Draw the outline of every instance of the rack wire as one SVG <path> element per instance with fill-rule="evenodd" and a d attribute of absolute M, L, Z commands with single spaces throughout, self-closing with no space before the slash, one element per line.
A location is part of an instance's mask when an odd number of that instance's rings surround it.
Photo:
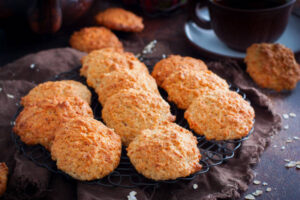
<path fill-rule="evenodd" d="M 175 183 L 179 181 L 188 181 L 192 180 L 199 175 L 208 172 L 211 167 L 219 165 L 234 157 L 236 150 L 241 146 L 243 141 L 247 139 L 253 131 L 253 127 L 246 137 L 238 140 L 219 141 L 207 140 L 206 141 L 205 136 L 194 135 L 197 137 L 198 144 L 202 157 L 200 161 L 202 168 L 201 170 L 187 177 L 177 178 L 176 180 L 162 181 L 155 181 L 147 179 L 136 171 L 126 154 L 126 151 L 123 147 L 122 151 L 120 163 L 118 167 L 109 175 L 101 179 L 93 181 L 83 181 L 87 184 L 95 184 L 110 187 L 119 186 L 129 188 L 140 186 L 152 186 L 157 187 L 163 183 Z M 12 137 L 17 147 L 23 154 L 26 157 L 39 166 L 43 167 L 54 173 L 64 175 L 67 179 L 72 179 L 70 176 L 58 169 L 57 169 L 55 161 L 52 160 L 49 152 L 41 145 L 29 146 L 23 143 L 19 137 L 12 131 Z M 51 81 L 58 80 L 73 80 L 78 81 L 84 84 L 87 82 L 84 77 L 79 76 L 79 72 L 80 66 L 68 72 L 65 72 L 52 78 Z M 172 103 L 170 103 L 171 107 L 171 111 L 176 117 L 176 123 L 188 129 L 193 132 L 189 127 L 187 121 L 183 118 L 184 111 L 179 109 Z M 101 114 L 102 107 L 98 100 L 97 94 L 90 88 L 92 95 L 92 102 L 91 106 L 93 110 L 95 119 L 102 121 Z M 237 87 L 230 85 L 230 89 L 238 93 L 246 100 L 250 102 L 246 97 L 246 94 Z M 160 89 L 161 94 L 164 99 L 167 100 L 167 96 L 166 92 Z M 20 107 L 14 117 L 14 121 L 23 108 Z"/>

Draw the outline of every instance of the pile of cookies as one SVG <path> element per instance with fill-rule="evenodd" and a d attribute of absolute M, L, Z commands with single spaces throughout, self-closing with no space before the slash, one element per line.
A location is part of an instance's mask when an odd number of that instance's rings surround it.
<path fill-rule="evenodd" d="M 99 102 L 103 105 L 102 114 L 103 120 L 108 127 L 113 128 L 116 133 L 120 135 L 123 145 L 127 146 L 127 153 L 130 160 L 138 172 L 151 179 L 158 180 L 165 180 L 174 179 L 187 176 L 201 169 L 199 162 L 201 157 L 197 144 L 196 137 L 189 131 L 173 123 L 176 117 L 171 114 L 169 105 L 160 95 L 155 80 L 149 73 L 146 66 L 136 58 L 129 52 L 116 51 L 110 47 L 105 49 L 97 50 L 90 53 L 82 59 L 82 67 L 80 71 L 81 75 L 86 77 L 88 85 L 94 88 L 99 98 Z"/>
<path fill-rule="evenodd" d="M 19 135 L 22 141 L 29 145 L 34 145 L 38 144 L 42 145 L 51 152 L 52 159 L 56 161 L 57 167 L 73 177 L 80 180 L 90 180 L 102 178 L 112 172 L 119 164 L 121 153 L 121 139 L 113 130 L 108 128 L 99 121 L 93 119 L 93 113 L 90 107 L 91 94 L 86 86 L 78 82 L 70 80 L 63 80 L 65 81 L 46 82 L 39 85 L 31 90 L 21 101 L 24 108 L 17 118 L 13 131 Z"/>
<path fill-rule="evenodd" d="M 125 10 L 121 8 L 109 8 L 99 13 L 95 16 L 95 20 L 97 24 L 102 25 L 102 27 L 96 27 L 98 26 L 84 28 L 73 34 L 70 39 L 70 45 L 74 48 L 81 51 L 88 52 L 95 50 L 111 47 L 117 49 L 123 49 L 123 46 L 121 42 L 118 38 L 111 30 L 127 32 L 141 32 L 144 28 L 143 19 L 140 17 L 129 11 Z"/>
<path fill-rule="evenodd" d="M 203 135 L 209 140 L 223 140 L 238 139 L 247 135 L 253 126 L 254 120 L 254 111 L 250 104 L 246 101 L 237 93 L 229 90 L 229 87 L 226 81 L 207 69 L 206 65 L 201 61 L 189 57 L 171 56 L 158 62 L 154 67 L 152 74 L 158 84 L 167 91 L 169 100 L 175 103 L 180 109 L 186 109 L 184 116 L 192 130 L 193 129 L 197 134 Z"/>

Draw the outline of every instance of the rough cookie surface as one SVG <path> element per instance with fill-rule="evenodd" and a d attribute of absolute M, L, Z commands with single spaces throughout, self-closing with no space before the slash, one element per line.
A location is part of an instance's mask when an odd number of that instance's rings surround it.
<path fill-rule="evenodd" d="M 146 177 L 155 180 L 169 180 L 187 176 L 200 170 L 201 166 L 199 163 L 201 156 L 197 144 L 196 137 L 189 131 L 173 123 L 164 123 L 152 130 L 149 129 L 145 130 L 130 143 L 127 150 L 130 160 L 138 172 L 142 174 Z"/>
<path fill-rule="evenodd" d="M 245 60 L 247 64 L 247 71 L 253 80 L 261 87 L 266 88 L 273 89 L 277 91 L 287 90 L 291 90 L 295 88 L 297 83 L 300 78 L 300 66 L 296 61 L 293 52 L 288 48 L 280 44 L 271 44 L 264 43 L 260 44 L 254 44 L 250 46 L 247 50 L 247 54 Z"/>

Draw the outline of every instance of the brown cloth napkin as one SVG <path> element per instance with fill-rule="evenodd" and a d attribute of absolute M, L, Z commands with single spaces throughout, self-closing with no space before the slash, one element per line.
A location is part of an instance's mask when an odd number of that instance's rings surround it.
<path fill-rule="evenodd" d="M 236 156 L 220 166 L 212 167 L 208 173 L 199 176 L 192 181 L 188 182 L 180 182 L 173 184 L 165 184 L 156 189 L 142 188 L 127 189 L 117 187 L 111 188 L 95 185 L 90 185 L 77 182 L 74 180 L 68 180 L 60 175 L 50 173 L 47 169 L 37 166 L 21 154 L 17 152 L 14 144 L 11 138 L 11 120 L 19 105 L 20 97 L 24 96 L 36 84 L 46 80 L 59 73 L 70 70 L 81 65 L 79 61 L 84 54 L 75 50 L 68 48 L 63 48 L 59 49 L 53 49 L 26 56 L 12 63 L 8 64 L 0 69 L 0 112 L 0 162 L 3 161 L 7 163 L 10 169 L 9 178 L 8 189 L 3 199 L 56 199 L 105 200 L 126 199 L 129 192 L 133 190 L 137 192 L 137 200 L 150 199 L 191 200 L 227 198 L 234 199 L 239 198 L 241 192 L 245 191 L 253 177 L 253 172 L 250 167 L 258 162 L 261 154 L 269 141 L 269 137 L 275 133 L 281 126 L 280 116 L 273 112 L 271 105 L 267 97 L 254 88 L 252 81 L 234 61 L 218 62 L 212 62 L 208 63 L 209 68 L 216 73 L 230 82 L 235 84 L 243 90 L 251 101 L 256 113 L 255 131 L 236 153 Z M 198 183 L 198 189 L 194 190 L 192 186 Z M 155 58 L 150 64 L 153 66 Z"/>

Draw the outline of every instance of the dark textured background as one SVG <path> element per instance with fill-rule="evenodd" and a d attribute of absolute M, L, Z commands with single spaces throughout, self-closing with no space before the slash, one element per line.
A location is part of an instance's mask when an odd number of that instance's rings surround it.
<path fill-rule="evenodd" d="M 286 169 L 284 159 L 300 160 L 300 141 L 295 141 L 286 145 L 285 140 L 289 137 L 300 136 L 300 109 L 299 105 L 300 99 L 300 84 L 293 92 L 277 93 L 264 90 L 263 92 L 271 98 L 276 111 L 283 113 L 295 112 L 298 118 L 292 118 L 288 120 L 283 120 L 283 125 L 288 124 L 289 130 L 283 130 L 274 136 L 270 145 L 263 154 L 259 163 L 254 168 L 257 175 L 256 179 L 267 182 L 272 189 L 272 192 L 263 195 L 258 199 L 299 199 L 300 195 L 300 170 L 292 169 Z M 183 30 L 183 25 L 186 19 L 184 9 L 167 17 L 155 18 L 156 19 L 146 18 L 145 21 L 146 29 L 141 33 L 137 34 L 132 34 L 116 33 L 125 43 L 124 45 L 128 51 L 140 49 L 151 40 L 156 39 L 158 42 L 157 49 L 166 54 L 178 54 L 191 56 L 204 59 L 203 54 L 194 49 L 189 44 L 185 38 Z M 33 53 L 45 49 L 68 46 L 68 39 L 73 30 L 75 30 L 84 25 L 90 25 L 94 23 L 89 16 L 88 20 L 83 22 L 75 28 L 67 28 L 54 35 L 42 36 L 32 35 L 26 28 L 26 24 L 20 22 L 14 23 L 9 27 L 9 31 L 4 31 L 4 29 L 0 29 L 0 66 L 3 65 L 29 53 Z M 90 16 L 98 10 L 110 5 L 108 2 L 104 2 L 94 6 Z M 251 185 L 246 194 L 265 187 L 259 186 Z M 151 54 L 147 64 L 157 62 L 157 54 L 151 61 Z M 285 150 L 279 150 L 282 145 L 286 146 Z M 272 147 L 276 144 L 277 148 Z"/>

